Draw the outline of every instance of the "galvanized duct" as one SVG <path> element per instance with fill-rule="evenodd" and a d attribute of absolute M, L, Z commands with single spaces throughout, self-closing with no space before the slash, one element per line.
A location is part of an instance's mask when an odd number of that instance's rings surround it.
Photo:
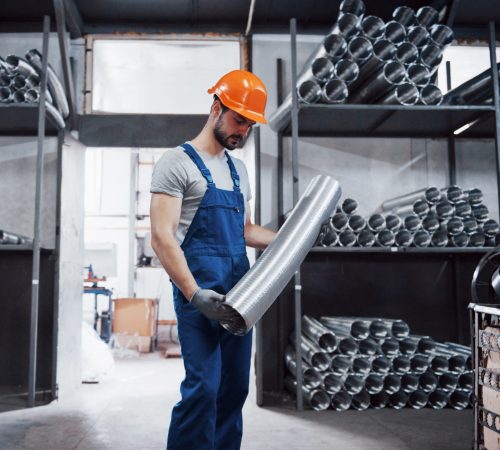
<path fill-rule="evenodd" d="M 411 368 L 411 362 L 409 358 L 406 356 L 400 355 L 395 357 L 392 361 L 391 371 L 398 375 L 404 375 L 404 374 L 409 372 Z"/>
<path fill-rule="evenodd" d="M 343 0 L 340 5 L 339 10 L 340 13 L 343 14 L 349 13 L 355 15 L 359 17 L 363 17 L 366 8 L 364 2 L 361 0 Z"/>
<path fill-rule="evenodd" d="M 414 24 L 416 19 L 415 15 L 415 11 L 411 8 L 406 6 L 398 6 L 393 12 L 392 16 L 393 20 L 400 23 L 406 27 L 410 27 Z"/>
<path fill-rule="evenodd" d="M 344 103 L 348 96 L 348 90 L 346 82 L 341 79 L 332 78 L 331 80 L 327 81 L 322 90 L 321 99 L 326 103 L 333 104 Z"/>
<path fill-rule="evenodd" d="M 354 356 L 352 360 L 351 368 L 352 372 L 360 375 L 367 376 L 370 372 L 372 367 L 370 358 L 369 358 L 365 356 Z"/>
<path fill-rule="evenodd" d="M 302 391 L 306 402 L 313 410 L 318 411 L 322 411 L 328 409 L 330 402 L 330 398 L 326 391 L 319 389 L 308 390 L 307 388 L 303 387 Z M 286 387 L 292 394 L 296 394 L 296 389 L 297 383 L 295 379 L 290 375 L 286 375 L 284 382 Z"/>
<path fill-rule="evenodd" d="M 431 76 L 429 71 L 424 65 L 420 64 L 410 64 L 407 69 L 407 77 L 408 81 L 414 84 L 419 88 L 422 88 L 429 84 Z"/>
<path fill-rule="evenodd" d="M 430 83 L 432 84 L 428 84 L 420 89 L 420 99 L 422 104 L 434 106 L 439 105 L 443 102 L 443 95 L 441 89 L 437 85 Z"/>
<path fill-rule="evenodd" d="M 383 391 L 387 394 L 391 395 L 397 392 L 401 389 L 402 384 L 402 380 L 400 376 L 393 374 L 389 374 L 384 377 L 384 384 Z"/>
<path fill-rule="evenodd" d="M 373 53 L 373 48 L 372 44 L 369 39 L 362 36 L 356 36 L 349 41 L 346 56 L 351 59 L 355 62 L 360 66 L 364 64 L 369 60 Z"/>
<path fill-rule="evenodd" d="M 369 326 L 369 322 L 364 320 L 360 320 L 344 318 L 340 317 L 327 317 L 325 316 L 320 318 L 320 322 L 323 323 L 326 327 L 334 329 L 337 327 L 337 329 L 347 330 L 351 337 L 357 340 L 360 340 L 368 338 L 370 331 Z"/>
<path fill-rule="evenodd" d="M 353 60 L 345 58 L 341 58 L 335 65 L 335 74 L 336 78 L 343 81 L 347 85 L 352 83 L 358 78 L 359 74 L 359 67 L 357 63 Z M 342 99 L 342 101 L 346 99 L 348 95 L 347 88 L 346 92 Z"/>
<path fill-rule="evenodd" d="M 306 389 L 311 390 L 319 387 L 322 383 L 322 379 L 318 373 L 311 367 L 304 362 L 302 362 L 302 374 L 303 384 Z M 290 344 L 289 344 L 285 350 L 285 360 L 286 366 L 292 375 L 296 378 L 297 374 L 296 357 L 295 352 Z"/>
<path fill-rule="evenodd" d="M 437 23 L 439 19 L 439 14 L 437 10 L 429 6 L 423 6 L 416 11 L 415 18 L 415 22 L 419 25 L 428 28 Z"/>
<path fill-rule="evenodd" d="M 302 328 L 304 335 L 314 342 L 318 344 L 321 349 L 328 353 L 331 353 L 335 351 L 337 347 L 337 340 L 334 333 L 324 326 L 317 320 L 309 316 L 304 315 L 302 318 Z"/>
<path fill-rule="evenodd" d="M 351 358 L 345 355 L 337 354 L 332 356 L 332 359 L 330 365 L 330 371 L 336 375 L 342 376 L 349 372 L 351 368 L 352 363 Z"/>
<path fill-rule="evenodd" d="M 396 409 L 401 409 L 407 405 L 409 398 L 408 394 L 406 393 L 402 390 L 399 391 L 390 395 L 389 398 L 388 404 L 391 408 Z"/>
<path fill-rule="evenodd" d="M 419 91 L 416 85 L 409 82 L 405 82 L 400 84 L 392 91 L 388 93 L 380 98 L 379 103 L 388 104 L 398 104 L 406 106 L 410 106 L 416 104 L 419 99 Z"/>
<path fill-rule="evenodd" d="M 421 48 L 419 55 L 418 62 L 419 62 L 428 68 L 431 73 L 434 73 L 437 69 L 442 60 L 443 54 L 443 49 L 439 46 L 431 43 Z"/>
<path fill-rule="evenodd" d="M 345 411 L 349 409 L 351 405 L 352 401 L 352 396 L 342 390 L 336 393 L 337 394 L 332 395 L 330 404 L 332 409 L 336 411 Z"/>
<path fill-rule="evenodd" d="M 416 25 L 418 26 L 413 26 L 408 29 L 407 36 L 407 41 L 415 46 L 420 49 L 424 46 L 429 43 L 430 37 L 428 30 L 424 27 Z"/>
<path fill-rule="evenodd" d="M 370 406 L 374 409 L 380 409 L 385 408 L 389 400 L 389 397 L 387 393 L 382 391 L 383 392 L 377 393 L 379 394 L 370 395 Z"/>
<path fill-rule="evenodd" d="M 361 34 L 373 42 L 377 41 L 383 37 L 385 32 L 385 22 L 379 17 L 371 15 L 364 17 L 361 22 L 360 27 Z"/>
<path fill-rule="evenodd" d="M 391 21 L 386 23 L 384 34 L 384 38 L 388 40 L 394 44 L 398 46 L 405 42 L 406 36 L 406 28 L 400 23 L 396 21 Z"/>
<path fill-rule="evenodd" d="M 421 409 L 426 406 L 428 402 L 429 394 L 426 392 L 422 390 L 417 390 L 409 394 L 408 405 L 410 406 L 414 409 Z"/>
<path fill-rule="evenodd" d="M 376 394 L 380 392 L 384 389 L 384 380 L 382 376 L 375 374 L 369 374 L 364 381 L 364 387 L 365 391 L 369 394 Z"/>
<path fill-rule="evenodd" d="M 395 57 L 397 61 L 398 61 L 406 66 L 408 66 L 417 62 L 419 57 L 419 53 L 418 49 L 415 45 L 408 42 L 404 42 L 398 46 Z"/>
<path fill-rule="evenodd" d="M 365 390 L 362 390 L 362 391 L 356 394 L 352 397 L 351 407 L 356 410 L 360 411 L 364 411 L 370 407 L 370 397 L 369 393 Z"/>
<path fill-rule="evenodd" d="M 447 405 L 448 401 L 448 396 L 444 391 L 440 390 L 435 390 L 435 391 L 429 394 L 428 403 L 429 406 L 434 409 L 442 409 Z"/>
<path fill-rule="evenodd" d="M 318 237 L 322 223 L 326 222 L 335 209 L 341 194 L 341 190 L 337 181 L 327 176 L 319 175 L 312 180 L 289 217 L 278 233 L 275 239 L 268 247 L 250 270 L 226 296 L 225 307 L 232 315 L 226 320 L 222 321 L 221 325 L 234 334 L 241 335 L 247 333 L 269 308 L 286 285 L 302 262 Z"/>
<path fill-rule="evenodd" d="M 451 28 L 445 25 L 441 24 L 436 24 L 430 27 L 430 41 L 434 44 L 443 47 L 445 47 L 451 44 L 453 40 L 453 32 Z"/>
<path fill-rule="evenodd" d="M 21 235 L 4 230 L 0 230 L 0 245 L 29 245 L 32 243 L 32 239 Z"/>
<path fill-rule="evenodd" d="M 321 371 L 326 371 L 331 364 L 331 359 L 329 355 L 325 352 L 315 343 L 309 339 L 302 335 L 300 340 L 301 344 L 302 357 L 312 368 Z M 290 343 L 295 350 L 295 333 L 294 331 L 290 337 Z"/>

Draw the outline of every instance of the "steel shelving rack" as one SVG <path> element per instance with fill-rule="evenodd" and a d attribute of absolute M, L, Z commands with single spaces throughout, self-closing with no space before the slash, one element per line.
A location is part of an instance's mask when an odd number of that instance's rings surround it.
<path fill-rule="evenodd" d="M 366 104 L 312 105 L 299 103 L 296 90 L 292 88 L 292 107 L 289 120 L 277 133 L 278 147 L 278 203 L 279 225 L 283 223 L 284 214 L 283 183 L 283 138 L 291 138 L 291 151 L 293 190 L 293 206 L 297 203 L 299 190 L 298 137 L 370 137 L 447 138 L 450 184 L 456 184 L 455 145 L 455 131 L 467 124 L 471 125 L 459 136 L 464 138 L 489 137 L 495 141 L 499 210 L 500 206 L 500 112 L 498 76 L 493 76 L 494 104 L 458 106 L 451 105 L 429 106 L 420 105 L 412 106 Z M 291 323 L 296 331 L 297 366 L 301 364 L 300 338 L 303 303 L 310 311 L 316 308 L 309 302 L 303 302 L 303 297 L 308 297 L 306 286 L 311 284 L 317 274 L 306 273 L 309 264 L 317 272 L 326 271 L 322 266 L 333 262 L 343 268 L 360 261 L 367 267 L 381 263 L 392 266 L 406 264 L 410 267 L 427 259 L 435 270 L 435 264 L 449 265 L 451 283 L 442 284 L 448 291 L 448 307 L 456 317 L 456 330 L 447 329 L 458 340 L 465 342 L 467 324 L 466 309 L 468 298 L 460 299 L 461 294 L 470 290 L 464 281 L 488 248 L 409 248 L 405 249 L 389 248 L 333 248 L 313 248 L 272 312 L 263 318 L 257 329 L 256 352 L 257 401 L 259 405 L 282 403 L 284 369 L 283 356 Z M 290 19 L 291 56 L 291 87 L 296 86 L 297 76 L 297 27 L 295 19 Z M 495 23 L 490 21 L 488 31 L 491 68 L 496 66 L 496 44 Z M 277 60 L 278 104 L 283 100 L 282 60 Z M 297 410 L 303 409 L 301 372 L 297 370 Z M 451 27 L 458 5 L 458 0 L 452 0 L 447 23 Z M 294 312 L 290 313 L 282 303 L 294 298 Z M 265 361 L 269 359 L 281 369 L 272 374 Z M 259 134 L 255 133 L 256 153 L 260 150 Z M 345 304 L 343 314 L 355 313 L 355 309 L 347 311 Z M 448 88 L 450 83 L 449 63 L 447 64 Z M 396 292 L 401 292 L 401 287 L 396 287 Z M 376 284 L 376 280 L 370 278 L 371 283 Z M 260 162 L 260 156 L 256 156 L 256 161 Z M 256 174 L 261 171 L 258 164 Z M 371 314 L 376 314 L 372 307 Z"/>

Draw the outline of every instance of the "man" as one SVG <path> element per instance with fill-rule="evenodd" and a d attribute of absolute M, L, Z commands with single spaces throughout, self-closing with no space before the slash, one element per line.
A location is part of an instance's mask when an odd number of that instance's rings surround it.
<path fill-rule="evenodd" d="M 218 320 L 224 317 L 223 303 L 226 294 L 249 269 L 245 246 L 264 249 L 274 238 L 275 232 L 251 223 L 249 206 L 250 192 L 247 170 L 242 162 L 230 156 L 226 150 L 234 150 L 256 122 L 265 124 L 266 89 L 258 77 L 248 71 L 236 70 L 225 74 L 207 93 L 215 95 L 208 120 L 198 136 L 179 147 L 166 151 L 155 167 L 152 180 L 151 220 L 152 234 L 152 246 L 173 283 L 174 300 L 179 336 L 186 374 L 181 386 L 181 400 L 173 409 L 167 444 L 167 450 L 231 450 L 240 448 L 242 433 L 242 410 L 248 391 L 252 333 L 242 337 L 233 335 L 219 325 Z"/>

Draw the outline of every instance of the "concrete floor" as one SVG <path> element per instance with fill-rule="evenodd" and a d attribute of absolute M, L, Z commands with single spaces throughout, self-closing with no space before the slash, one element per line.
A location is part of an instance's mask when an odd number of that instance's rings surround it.
<path fill-rule="evenodd" d="M 179 398 L 178 386 L 183 376 L 182 359 L 165 359 L 158 353 L 145 355 L 138 358 L 118 360 L 114 375 L 98 384 L 85 384 L 72 398 L 32 409 L 0 413 L 0 450 L 31 449 L 35 450 L 98 449 L 129 450 L 164 449 L 171 408 Z M 255 402 L 254 382 L 244 411 L 245 431 L 242 446 L 244 450 L 280 449 L 295 450 L 329 450 L 333 449 L 352 450 L 451 450 L 470 449 L 472 436 L 472 410 L 463 411 L 423 409 L 419 411 L 408 409 L 397 411 L 390 409 L 363 412 L 351 411 L 341 413 L 305 411 L 299 414 L 292 408 L 259 408 Z"/>

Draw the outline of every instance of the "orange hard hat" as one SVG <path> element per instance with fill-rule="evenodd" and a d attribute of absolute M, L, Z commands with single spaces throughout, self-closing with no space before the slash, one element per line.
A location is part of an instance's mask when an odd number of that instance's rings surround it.
<path fill-rule="evenodd" d="M 267 98 L 267 91 L 263 83 L 257 76 L 250 72 L 243 70 L 234 70 L 222 76 L 214 86 L 208 89 L 208 93 L 217 95 L 223 105 L 251 120 L 261 123 L 266 124 L 267 122 L 264 115 Z"/>

